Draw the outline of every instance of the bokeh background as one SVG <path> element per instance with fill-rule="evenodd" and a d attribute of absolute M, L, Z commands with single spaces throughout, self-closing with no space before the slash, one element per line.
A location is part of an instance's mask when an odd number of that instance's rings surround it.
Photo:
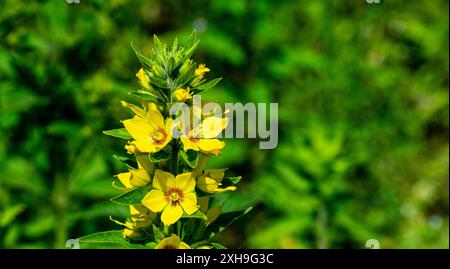
<path fill-rule="evenodd" d="M 221 157 L 213 160 L 209 167 L 229 167 L 232 174 L 244 176 L 233 199 L 250 201 L 255 204 L 254 210 L 229 228 L 216 240 L 231 248 L 364 248 L 368 239 L 378 239 L 381 248 L 449 248 L 449 188 L 448 1 L 383 1 L 379 4 L 368 4 L 365 0 L 342 1 L 231 0 L 195 1 L 80 0 L 80 4 L 69 4 L 62 0 L 30 1 L 0 0 L 0 248 L 63 248 L 66 240 L 99 231 L 121 228 L 108 220 L 111 215 L 119 219 L 126 216 L 126 209 L 108 202 L 118 192 L 111 185 L 112 175 L 124 170 L 110 155 L 123 150 L 123 142 L 101 134 L 102 130 L 121 127 L 119 121 L 129 116 L 119 105 L 119 100 L 130 100 L 128 91 L 139 88 L 135 75 L 140 66 L 130 47 L 131 40 L 147 54 L 151 51 L 153 34 L 170 43 L 177 36 L 184 41 L 194 27 L 198 30 L 201 42 L 194 59 L 211 67 L 208 77 L 224 77 L 219 87 L 206 93 L 204 98 L 220 102 L 279 102 L 279 144 L 275 150 L 259 150 L 257 139 L 229 139 Z"/>

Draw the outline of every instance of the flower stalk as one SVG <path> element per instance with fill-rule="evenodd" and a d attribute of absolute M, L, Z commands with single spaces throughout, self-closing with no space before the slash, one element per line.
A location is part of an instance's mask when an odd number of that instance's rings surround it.
<path fill-rule="evenodd" d="M 216 199 L 216 194 L 236 190 L 235 186 L 241 178 L 225 176 L 226 169 L 206 169 L 208 158 L 220 155 L 225 143 L 217 138 L 229 122 L 225 116 L 218 117 L 209 113 L 201 113 L 201 108 L 194 105 L 193 98 L 194 94 L 200 95 L 213 86 L 221 79 L 216 79 L 208 83 L 204 76 L 211 70 L 203 64 L 197 65 L 191 58 L 199 42 L 195 30 L 184 46 L 180 46 L 176 38 L 172 46 L 164 45 L 155 35 L 153 51 L 150 58 L 143 55 L 136 47 L 132 46 L 135 53 L 142 66 L 136 75 L 141 88 L 131 94 L 139 102 L 134 104 L 122 101 L 122 106 L 131 111 L 132 117 L 122 121 L 124 128 L 103 132 L 108 135 L 128 140 L 125 148 L 130 157 L 119 159 L 125 162 L 128 171 L 120 173 L 115 177 L 120 181 L 112 184 L 125 193 L 111 199 L 115 203 L 128 206 L 131 214 L 124 222 L 112 220 L 118 224 L 124 226 L 124 230 L 120 232 L 121 241 L 118 236 L 118 231 L 110 231 L 106 233 L 111 235 L 111 241 L 127 242 L 127 247 L 140 244 L 150 248 L 189 248 L 194 247 L 209 248 L 223 246 L 211 242 L 212 237 L 227 227 L 233 220 L 249 211 L 249 207 L 232 211 L 222 210 L 225 206 L 223 199 Z M 185 126 L 180 124 L 183 115 L 169 113 L 173 105 L 185 105 L 192 114 L 190 118 L 198 121 L 200 126 L 194 125 Z M 80 238 L 80 241 L 94 243 L 99 237 L 99 233 Z M 105 232 L 101 236 L 101 242 L 105 243 Z M 175 136 L 175 131 L 182 135 Z"/>

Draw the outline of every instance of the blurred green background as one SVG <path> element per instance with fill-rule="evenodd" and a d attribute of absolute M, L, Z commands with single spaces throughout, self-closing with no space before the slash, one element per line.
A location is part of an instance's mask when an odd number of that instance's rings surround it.
<path fill-rule="evenodd" d="M 224 77 L 219 87 L 208 92 L 203 98 L 220 102 L 279 102 L 279 144 L 275 150 L 260 150 L 256 139 L 229 139 L 221 157 L 213 160 L 209 167 L 230 167 L 231 173 L 244 176 L 233 199 L 250 199 L 256 203 L 255 209 L 219 237 L 218 241 L 231 248 L 364 248 L 368 239 L 378 239 L 381 248 L 449 248 L 449 187 L 448 22 L 448 1 L 384 1 L 380 4 L 368 4 L 365 0 L 344 1 L 226 0 L 204 1 L 81 0 L 79 4 L 69 4 L 62 0 L 30 1 L 0 0 L 0 248 L 63 248 L 66 240 L 95 232 L 121 228 L 108 220 L 110 215 L 120 219 L 126 216 L 127 210 L 108 201 L 117 191 L 111 186 L 112 176 L 125 168 L 110 156 L 123 150 L 123 142 L 103 135 L 101 130 L 118 128 L 121 120 L 130 116 L 120 107 L 119 100 L 131 100 L 127 92 L 139 88 L 135 75 L 140 66 L 130 47 L 131 40 L 148 55 L 152 47 L 152 35 L 157 34 L 163 41 L 170 42 L 177 36 L 185 40 L 194 27 L 198 30 L 201 43 L 193 59 L 211 68 L 208 78 Z"/>

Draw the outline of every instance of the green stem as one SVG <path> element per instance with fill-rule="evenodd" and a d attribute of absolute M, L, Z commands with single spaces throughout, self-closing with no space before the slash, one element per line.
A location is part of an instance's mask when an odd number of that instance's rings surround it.
<path fill-rule="evenodd" d="M 178 161 L 178 146 L 175 140 L 173 140 L 172 143 L 172 151 L 171 155 L 170 162 L 171 171 L 173 175 L 177 175 Z"/>
<path fill-rule="evenodd" d="M 67 217 L 66 212 L 68 201 L 68 196 L 67 185 L 63 178 L 57 175 L 55 179 L 52 201 L 54 210 L 55 210 L 56 220 L 54 233 L 55 237 L 55 241 L 54 246 L 56 248 L 64 248 L 68 236 Z"/>

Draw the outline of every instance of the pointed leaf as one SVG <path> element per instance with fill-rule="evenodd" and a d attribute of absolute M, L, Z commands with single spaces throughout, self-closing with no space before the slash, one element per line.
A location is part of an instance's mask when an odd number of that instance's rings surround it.
<path fill-rule="evenodd" d="M 113 198 L 111 198 L 111 201 L 117 204 L 124 205 L 139 205 L 146 194 L 151 190 L 151 186 L 146 186 L 148 187 L 138 188 L 134 189 L 128 192 L 122 194 Z"/>
<path fill-rule="evenodd" d="M 196 94 L 206 91 L 215 86 L 222 78 L 217 78 L 199 86 L 193 90 L 193 93 Z"/>
<path fill-rule="evenodd" d="M 132 139 L 132 137 L 127 131 L 125 128 L 118 128 L 120 129 L 115 129 L 104 131 L 102 132 L 105 134 L 111 136 L 128 140 Z"/>

